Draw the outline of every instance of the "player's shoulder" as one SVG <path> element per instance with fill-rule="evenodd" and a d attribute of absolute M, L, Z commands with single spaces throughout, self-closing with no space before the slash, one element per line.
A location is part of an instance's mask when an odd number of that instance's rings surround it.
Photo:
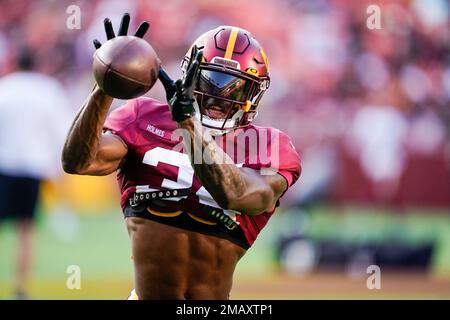
<path fill-rule="evenodd" d="M 301 158 L 290 137 L 287 133 L 279 129 L 272 127 L 267 127 L 252 125 L 251 124 L 247 130 L 256 130 L 258 137 L 260 146 L 261 144 L 261 138 L 266 141 L 271 154 L 272 165 L 281 169 L 286 169 L 291 171 L 298 172 L 297 176 L 301 170 Z"/>
<path fill-rule="evenodd" d="M 135 100 L 135 106 L 137 114 L 137 122 L 145 122 L 145 126 L 150 123 L 150 124 L 159 127 L 157 128 L 171 129 L 175 129 L 176 125 L 174 121 L 172 121 L 171 115 L 168 104 L 164 102 L 152 98 L 146 97 L 141 97 L 136 99 Z"/>
<path fill-rule="evenodd" d="M 116 114 L 127 115 L 134 115 L 135 118 L 138 118 L 140 116 L 149 114 L 154 113 L 160 113 L 163 111 L 169 110 L 168 109 L 167 103 L 148 97 L 141 97 L 129 100 L 125 103 L 114 110 Z"/>
<path fill-rule="evenodd" d="M 158 100 L 153 98 L 147 97 L 138 97 L 140 98 L 133 99 L 135 106 L 137 109 L 141 114 L 146 113 L 152 113 L 157 112 L 157 113 L 168 110 L 168 106 L 167 103 Z"/>
<path fill-rule="evenodd" d="M 130 124 L 137 123 L 141 119 L 164 119 L 168 117 L 168 108 L 167 104 L 158 100 L 152 98 L 146 97 L 139 97 L 139 98 L 128 100 L 123 104 L 112 111 L 109 115 L 106 121 L 106 126 L 118 126 L 122 127 L 132 125 Z"/>
<path fill-rule="evenodd" d="M 134 108 L 137 122 L 143 121 L 146 122 L 151 121 L 153 125 L 158 125 L 166 127 L 172 127 L 174 124 L 171 117 L 167 103 L 152 98 L 146 97 L 141 97 L 134 99 Z"/>
<path fill-rule="evenodd" d="M 254 124 L 250 125 L 245 128 L 245 132 L 248 133 L 249 130 L 253 130 L 256 131 L 259 136 L 262 136 L 267 135 L 268 139 L 268 143 L 276 143 L 276 142 L 285 144 L 287 143 L 291 145 L 292 145 L 292 140 L 290 136 L 285 132 L 279 129 L 273 127 L 265 126 L 261 126 L 253 125 Z"/>

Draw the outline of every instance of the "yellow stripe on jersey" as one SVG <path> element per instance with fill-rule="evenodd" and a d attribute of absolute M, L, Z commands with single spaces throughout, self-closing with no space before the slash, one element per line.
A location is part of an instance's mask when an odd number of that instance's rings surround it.
<path fill-rule="evenodd" d="M 224 58 L 227 59 L 231 59 L 233 54 L 234 49 L 237 37 L 238 34 L 240 29 L 236 27 L 233 27 L 230 33 L 230 35 L 228 41 Z"/>
<path fill-rule="evenodd" d="M 147 208 L 147 211 L 154 215 L 162 217 L 175 217 L 181 214 L 184 211 L 178 211 L 165 213 L 156 211 L 149 208 Z"/>

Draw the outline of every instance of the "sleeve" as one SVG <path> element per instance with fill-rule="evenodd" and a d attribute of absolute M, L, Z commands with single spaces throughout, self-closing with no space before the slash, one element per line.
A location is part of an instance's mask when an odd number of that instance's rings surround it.
<path fill-rule="evenodd" d="M 277 160 L 273 162 L 271 167 L 277 171 L 281 175 L 285 178 L 288 184 L 288 188 L 292 186 L 299 178 L 301 173 L 301 159 L 288 135 L 283 132 L 279 131 L 278 134 L 278 138 L 276 142 L 278 145 L 277 147 L 279 151 Z"/>
<path fill-rule="evenodd" d="M 129 128 L 137 119 L 137 98 L 132 100 L 128 100 L 126 103 L 112 111 L 108 116 L 104 124 L 103 129 L 105 131 L 109 131 L 114 134 L 119 136 L 128 146 L 133 140 L 133 130 L 129 130 Z"/>

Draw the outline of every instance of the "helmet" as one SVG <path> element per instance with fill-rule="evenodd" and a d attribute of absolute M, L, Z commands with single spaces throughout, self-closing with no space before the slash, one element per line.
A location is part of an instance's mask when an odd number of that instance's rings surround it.
<path fill-rule="evenodd" d="M 256 117 L 258 104 L 270 84 L 268 61 L 264 50 L 251 33 L 241 28 L 229 26 L 221 26 L 201 35 L 193 44 L 191 48 L 195 45 L 203 52 L 203 59 L 199 67 L 199 74 L 194 92 L 196 100 L 196 115 L 204 126 L 211 129 L 218 134 L 222 134 L 233 129 L 249 125 Z M 185 74 L 193 50 L 189 50 L 183 59 L 181 67 Z"/>

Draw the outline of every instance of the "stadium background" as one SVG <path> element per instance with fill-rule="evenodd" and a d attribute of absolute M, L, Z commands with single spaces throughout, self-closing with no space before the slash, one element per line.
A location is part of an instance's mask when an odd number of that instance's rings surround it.
<path fill-rule="evenodd" d="M 18 47 L 24 42 L 33 49 L 41 71 L 58 79 L 65 86 L 68 101 L 67 120 L 72 118 L 93 85 L 91 70 L 94 37 L 105 41 L 102 20 L 109 16 L 116 28 L 123 12 L 130 12 L 134 26 L 143 19 L 150 21 L 151 26 L 146 38 L 154 47 L 171 75 L 180 76 L 179 61 L 197 35 L 218 25 L 236 25 L 250 30 L 266 49 L 271 68 L 271 88 L 263 99 L 257 123 L 280 128 L 291 136 L 303 159 L 303 173 L 299 183 L 286 195 L 281 208 L 263 232 L 255 245 L 238 265 L 232 298 L 266 299 L 333 298 L 450 298 L 450 2 L 443 0 L 380 1 L 311 0 L 167 1 L 132 0 L 53 1 L 0 0 L 0 77 L 14 71 Z M 46 182 L 41 195 L 37 225 L 35 261 L 29 285 L 31 299 L 124 299 L 132 287 L 132 268 L 128 238 L 118 203 L 118 192 L 114 175 L 102 178 L 69 176 L 61 174 L 57 180 Z M 0 228 L 0 298 L 10 298 L 13 273 L 15 238 L 10 224 Z M 381 265 L 381 290 L 370 290 L 366 287 L 367 265 Z M 81 290 L 70 290 L 66 288 L 67 268 L 70 264 L 81 267 Z M 367 28 L 367 6 L 376 4 L 381 10 L 381 30 Z M 81 7 L 81 29 L 68 29 L 66 24 L 70 4 Z M 164 100 L 162 87 L 158 83 L 147 95 Z M 122 103 L 115 100 L 114 107 Z"/>

